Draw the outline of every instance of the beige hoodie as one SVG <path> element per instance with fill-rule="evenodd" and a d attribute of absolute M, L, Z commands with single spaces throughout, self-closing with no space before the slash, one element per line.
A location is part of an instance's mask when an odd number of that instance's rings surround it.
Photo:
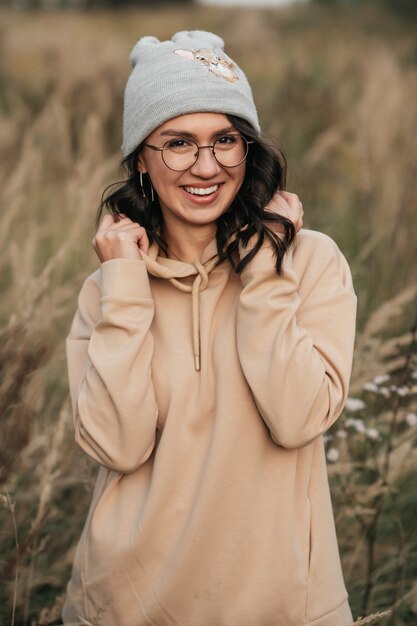
<path fill-rule="evenodd" d="M 78 547 L 63 614 L 65 623 L 117 626 L 346 626 L 352 621 L 341 570 L 329 492 L 322 436 L 341 412 L 347 395 L 353 350 L 356 301 L 348 265 L 334 242 L 324 234 L 302 229 L 293 250 L 285 257 L 285 276 L 276 275 L 271 249 L 265 245 L 239 276 L 225 262 L 213 268 L 216 247 L 214 240 L 196 265 L 159 257 L 156 245 L 142 261 L 120 259 L 108 261 L 85 281 L 67 344 L 69 375 L 77 443 L 101 465 L 88 518 Z M 201 349 L 201 371 L 196 370 L 195 352 Z"/>

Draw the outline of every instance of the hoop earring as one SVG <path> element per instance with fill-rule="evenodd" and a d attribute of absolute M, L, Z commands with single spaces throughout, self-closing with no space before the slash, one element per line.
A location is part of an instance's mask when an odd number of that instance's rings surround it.
<path fill-rule="evenodd" d="M 143 197 L 147 197 L 145 195 L 143 184 L 143 176 L 142 172 L 139 172 L 140 181 L 140 185 Z"/>
<path fill-rule="evenodd" d="M 144 188 L 143 179 L 143 173 L 139 171 L 140 183 L 141 190 L 142 192 L 142 196 L 143 196 L 145 200 L 149 202 Z M 149 182 L 151 197 L 151 203 L 154 203 L 154 190 L 150 179 L 149 177 Z"/>

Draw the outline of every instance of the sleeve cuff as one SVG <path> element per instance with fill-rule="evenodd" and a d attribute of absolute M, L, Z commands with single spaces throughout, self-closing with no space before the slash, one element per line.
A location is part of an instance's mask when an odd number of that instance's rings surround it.
<path fill-rule="evenodd" d="M 148 273 L 144 262 L 140 260 L 126 259 L 113 259 L 108 261 L 103 262 L 101 266 L 101 296 L 104 297 L 136 299 L 141 299 L 145 298 L 152 299 L 152 295 L 150 286 Z"/>

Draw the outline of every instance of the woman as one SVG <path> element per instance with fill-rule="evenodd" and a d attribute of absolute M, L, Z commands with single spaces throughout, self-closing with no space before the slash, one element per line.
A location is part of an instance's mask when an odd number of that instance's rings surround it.
<path fill-rule="evenodd" d="M 131 54 L 133 69 L 126 88 L 123 150 L 130 179 L 103 202 L 110 211 L 103 217 L 93 244 L 102 266 L 84 282 L 67 346 L 76 438 L 81 447 L 101 465 L 88 518 L 78 547 L 63 615 L 65 623 L 111 626 L 347 626 L 352 620 L 340 566 L 321 436 L 341 412 L 347 393 L 353 349 L 356 300 L 347 263 L 333 241 L 323 234 L 301 229 L 302 208 L 298 196 L 284 191 L 285 162 L 259 135 L 258 117 L 244 72 L 223 53 L 223 41 L 209 32 L 178 32 L 170 42 L 147 37 L 140 40 Z"/>

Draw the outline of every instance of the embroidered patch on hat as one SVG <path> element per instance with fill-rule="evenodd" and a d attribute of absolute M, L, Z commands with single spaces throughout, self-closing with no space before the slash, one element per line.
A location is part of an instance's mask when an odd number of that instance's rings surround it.
<path fill-rule="evenodd" d="M 211 49 L 188 50 L 182 49 L 178 49 L 173 52 L 184 59 L 199 62 L 208 69 L 211 73 L 228 81 L 229 82 L 236 82 L 239 78 L 235 70 L 235 65 L 225 54 L 222 50 L 218 49 L 211 50 Z"/>

